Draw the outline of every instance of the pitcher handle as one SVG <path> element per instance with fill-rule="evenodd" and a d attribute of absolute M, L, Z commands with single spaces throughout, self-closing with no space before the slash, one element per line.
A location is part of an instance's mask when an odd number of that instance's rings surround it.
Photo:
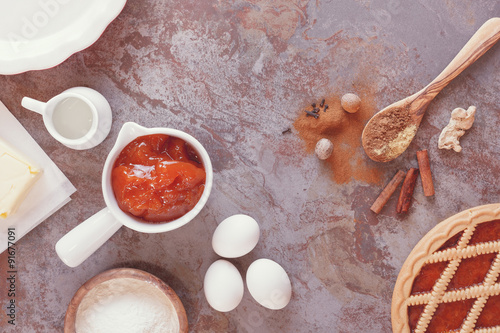
<path fill-rule="evenodd" d="M 112 214 L 108 208 L 105 208 L 100 211 L 81 223 L 69 232 L 58 241 L 55 247 L 57 253 L 61 260 L 69 267 L 77 267 L 91 255 L 111 237 L 122 225 Z"/>
<path fill-rule="evenodd" d="M 46 107 L 46 103 L 39 101 L 29 97 L 23 97 L 21 104 L 23 107 L 31 111 L 33 111 L 42 115 L 43 115 L 44 111 Z"/>

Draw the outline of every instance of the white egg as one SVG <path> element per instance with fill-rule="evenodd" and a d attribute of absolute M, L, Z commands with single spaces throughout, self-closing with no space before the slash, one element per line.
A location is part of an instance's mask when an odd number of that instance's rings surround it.
<path fill-rule="evenodd" d="M 252 217 L 242 214 L 239 214 L 228 217 L 219 224 L 214 232 L 212 240 L 212 245 L 215 252 L 219 255 L 226 258 L 235 258 L 240 257 L 250 252 L 257 245 L 260 235 L 260 229 L 258 224 Z"/>
<path fill-rule="evenodd" d="M 234 265 L 226 260 L 220 259 L 213 263 L 208 269 L 205 275 L 204 282 L 204 292 L 207 300 L 211 307 L 220 312 L 227 312 L 236 308 L 241 301 L 244 293 L 244 286 L 242 276 Z"/>
<path fill-rule="evenodd" d="M 289 302 L 291 298 L 292 289 L 290 280 L 285 270 L 277 263 L 268 259 L 258 259 L 251 264 L 248 269 L 246 275 L 246 281 L 249 292 L 256 301 L 263 306 L 270 309 L 276 310 L 284 308 Z"/>

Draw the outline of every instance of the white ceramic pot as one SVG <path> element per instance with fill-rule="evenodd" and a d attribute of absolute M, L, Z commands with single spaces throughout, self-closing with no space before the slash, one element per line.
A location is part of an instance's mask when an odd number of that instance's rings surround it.
<path fill-rule="evenodd" d="M 105 242 L 123 225 L 140 232 L 151 233 L 167 232 L 178 228 L 190 222 L 201 210 L 207 202 L 213 184 L 213 173 L 211 161 L 205 149 L 197 140 L 187 133 L 178 130 L 167 128 L 146 128 L 131 122 L 127 122 L 123 126 L 118 135 L 117 141 L 106 159 L 102 176 L 102 189 L 106 207 L 76 227 L 58 241 L 56 245 L 56 252 L 64 263 L 71 267 L 75 267 L 79 265 L 100 247 Z M 115 160 L 126 145 L 138 137 L 153 134 L 164 134 L 180 138 L 192 146 L 198 153 L 204 166 L 206 174 L 205 187 L 201 197 L 197 204 L 186 214 L 172 221 L 163 223 L 146 223 L 140 219 L 126 213 L 120 209 L 113 192 L 111 181 L 111 175 Z"/>

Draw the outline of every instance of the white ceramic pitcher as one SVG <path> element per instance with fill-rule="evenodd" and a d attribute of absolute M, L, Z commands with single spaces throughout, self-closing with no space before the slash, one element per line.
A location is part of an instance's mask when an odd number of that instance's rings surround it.
<path fill-rule="evenodd" d="M 58 141 L 70 148 L 80 150 L 92 148 L 99 144 L 106 138 L 110 131 L 112 120 L 112 114 L 110 105 L 104 96 L 98 92 L 90 88 L 84 87 L 73 87 L 55 96 L 45 103 L 28 97 L 24 97 L 21 102 L 22 106 L 43 116 L 43 120 L 46 127 L 50 134 Z"/>

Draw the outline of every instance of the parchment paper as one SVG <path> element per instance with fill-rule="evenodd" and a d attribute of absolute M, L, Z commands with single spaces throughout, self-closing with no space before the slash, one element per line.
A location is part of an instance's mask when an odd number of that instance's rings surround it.
<path fill-rule="evenodd" d="M 31 136 L 5 106 L 1 101 L 0 103 L 0 135 L 4 140 L 30 160 L 30 161 L 43 170 L 41 175 L 15 213 L 5 219 L 0 219 L 0 253 L 4 252 L 8 246 L 8 228 L 15 228 L 15 241 L 17 241 L 67 203 L 71 200 L 69 196 L 77 190 L 57 166 L 41 148 Z"/>

